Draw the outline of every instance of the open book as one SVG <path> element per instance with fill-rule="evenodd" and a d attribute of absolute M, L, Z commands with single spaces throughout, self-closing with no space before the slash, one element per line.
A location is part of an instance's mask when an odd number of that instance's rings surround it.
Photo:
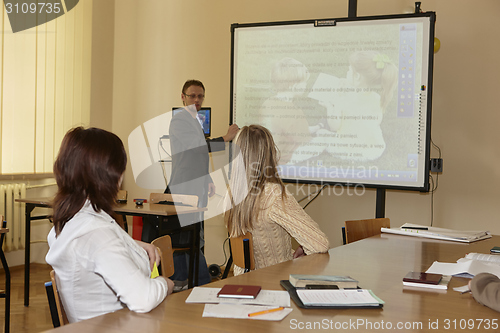
<path fill-rule="evenodd" d="M 418 237 L 435 239 L 469 243 L 492 237 L 489 231 L 463 231 L 448 229 L 418 225 L 416 224 L 407 223 L 398 228 L 381 228 L 381 232 Z"/>
<path fill-rule="evenodd" d="M 377 297 L 375 295 L 371 290 L 361 289 L 337 290 L 298 289 L 297 294 L 304 305 L 313 306 L 334 306 L 357 307 L 361 306 L 364 307 L 380 307 L 384 302 Z"/>
<path fill-rule="evenodd" d="M 493 264 L 497 264 L 500 265 L 500 255 L 494 254 L 495 255 L 490 254 L 474 253 L 469 253 L 464 257 L 467 259 L 476 260 Z"/>

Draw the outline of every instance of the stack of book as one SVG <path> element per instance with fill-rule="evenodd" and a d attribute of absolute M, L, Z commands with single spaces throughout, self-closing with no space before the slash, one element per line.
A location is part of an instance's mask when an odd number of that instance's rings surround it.
<path fill-rule="evenodd" d="M 446 290 L 448 286 L 449 281 L 451 280 L 451 276 L 444 276 L 441 274 L 436 274 L 421 272 L 409 272 L 403 279 L 403 284 L 404 286 L 421 288 L 436 289 Z"/>
<path fill-rule="evenodd" d="M 358 288 L 358 281 L 348 276 L 321 275 L 305 275 L 291 274 L 289 277 L 290 284 L 296 288 L 317 289 L 354 289 Z"/>
<path fill-rule="evenodd" d="M 381 233 L 388 233 L 418 237 L 452 241 L 469 243 L 492 237 L 491 233 L 488 231 L 463 231 L 441 228 L 420 225 L 408 223 L 406 223 L 398 228 L 381 228 Z"/>
<path fill-rule="evenodd" d="M 473 253 L 469 253 L 464 257 L 467 259 L 480 261 L 488 263 L 499 264 L 500 264 L 500 255 L 496 254 L 491 254 Z M 500 251 L 495 249 L 497 247 L 495 247 L 491 250 L 491 253 L 498 253 L 493 251 Z"/>

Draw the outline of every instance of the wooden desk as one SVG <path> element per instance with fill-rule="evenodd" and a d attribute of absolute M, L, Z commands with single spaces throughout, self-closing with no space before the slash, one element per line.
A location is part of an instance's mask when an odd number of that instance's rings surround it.
<path fill-rule="evenodd" d="M 281 322 L 235 319 L 202 318 L 204 304 L 184 304 L 190 290 L 168 296 L 158 307 L 149 313 L 139 314 L 126 309 L 59 328 L 57 333 L 102 332 L 106 333 L 123 332 L 139 332 L 158 333 L 179 329 L 183 332 L 277 332 L 304 331 L 415 332 L 481 331 L 494 332 L 500 329 L 484 329 L 484 319 L 495 320 L 500 327 L 500 314 L 477 303 L 470 294 L 460 294 L 451 288 L 467 284 L 468 279 L 452 278 L 447 291 L 403 290 L 402 280 L 408 271 L 425 270 L 435 261 L 453 262 L 471 252 L 489 253 L 490 247 L 500 244 L 500 236 L 470 244 L 421 239 L 404 236 L 383 234 L 332 249 L 326 254 L 316 254 L 212 283 L 207 287 L 220 287 L 226 284 L 257 284 L 268 290 L 282 290 L 278 281 L 288 278 L 289 274 L 324 274 L 349 275 L 358 280 L 361 287 L 373 290 L 376 295 L 386 302 L 382 309 L 309 310 L 299 308 L 292 302 L 293 311 Z M 459 329 L 467 324 L 467 320 L 474 322 L 474 329 Z"/>
<path fill-rule="evenodd" d="M 31 237 L 30 233 L 31 221 L 36 220 L 47 219 L 49 215 L 30 216 L 32 212 L 36 207 L 49 208 L 52 198 L 24 198 L 14 200 L 17 202 L 25 203 L 25 260 L 24 302 L 24 306 L 29 306 L 30 254 L 30 243 Z M 143 217 L 148 216 L 165 216 L 200 212 L 208 210 L 205 208 L 199 208 L 183 206 L 176 207 L 168 205 L 152 204 L 144 203 L 143 206 L 137 206 L 133 201 L 129 201 L 126 203 L 116 205 L 115 212 L 118 214 L 124 215 L 139 216 Z M 199 248 L 199 225 L 197 235 L 193 240 L 194 249 Z"/>
<path fill-rule="evenodd" d="M 133 202 L 129 201 L 126 203 L 118 204 L 114 210 L 117 214 L 121 214 L 133 216 L 146 216 L 150 215 L 161 216 L 167 216 L 185 214 L 207 211 L 207 208 L 200 208 L 185 206 L 178 206 L 176 207 L 172 205 L 154 204 L 144 203 L 143 206 L 138 206 Z"/>
<path fill-rule="evenodd" d="M 128 203 L 120 204 L 115 208 L 115 213 L 123 215 L 139 216 L 144 218 L 148 216 L 168 216 L 184 214 L 188 214 L 205 211 L 208 209 L 206 208 L 198 208 L 186 206 L 178 206 L 159 204 L 144 203 L 141 207 L 130 201 L 126 202 Z M 192 288 L 196 285 L 198 285 L 199 271 L 200 238 L 201 222 L 197 222 L 193 221 L 191 231 L 192 239 L 189 259 L 188 278 L 188 288 Z"/>

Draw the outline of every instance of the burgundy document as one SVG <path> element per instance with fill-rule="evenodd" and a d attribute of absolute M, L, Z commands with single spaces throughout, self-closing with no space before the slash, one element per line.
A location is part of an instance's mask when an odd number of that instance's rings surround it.
<path fill-rule="evenodd" d="M 225 285 L 219 292 L 217 296 L 219 297 L 232 298 L 249 298 L 253 299 L 257 296 L 261 289 L 261 286 L 247 285 Z"/>
<path fill-rule="evenodd" d="M 433 284 L 437 285 L 441 281 L 442 275 L 440 274 L 436 274 L 421 272 L 409 272 L 403 279 L 404 282 L 422 283 L 429 284 Z"/>

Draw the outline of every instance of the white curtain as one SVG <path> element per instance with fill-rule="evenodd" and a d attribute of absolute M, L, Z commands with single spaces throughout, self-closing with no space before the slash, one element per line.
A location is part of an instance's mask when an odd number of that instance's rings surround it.
<path fill-rule="evenodd" d="M 3 29 L 0 34 L 0 135 L 1 139 L 0 152 L 0 175 L 31 174 L 51 173 L 53 163 L 58 152 L 61 140 L 68 129 L 79 125 L 88 126 L 90 114 L 90 82 L 92 23 L 92 0 L 81 0 L 74 8 L 56 19 L 27 30 L 13 33 L 5 7 L 1 5 L 0 25 Z"/>

